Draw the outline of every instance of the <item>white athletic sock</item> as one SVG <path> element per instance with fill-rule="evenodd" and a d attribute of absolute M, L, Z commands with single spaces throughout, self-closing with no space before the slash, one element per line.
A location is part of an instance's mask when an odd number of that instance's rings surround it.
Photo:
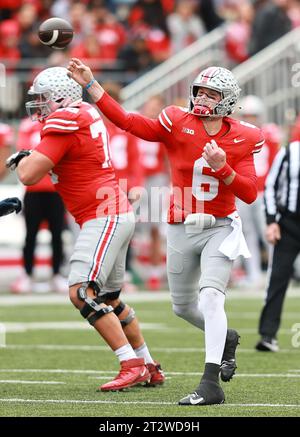
<path fill-rule="evenodd" d="M 137 358 L 137 357 L 131 345 L 129 343 L 115 350 L 114 352 L 118 358 L 120 362 L 123 361 L 135 358 Z"/>
<path fill-rule="evenodd" d="M 225 299 L 225 295 L 216 289 L 207 287 L 202 289 L 200 293 L 200 309 L 204 316 L 205 324 L 205 347 L 206 353 L 205 362 L 218 364 L 220 365 L 224 349 L 227 332 L 227 319 L 224 307 Z"/>
<path fill-rule="evenodd" d="M 144 358 L 146 364 L 151 363 L 152 363 L 153 365 L 154 361 L 151 356 L 147 346 L 145 342 L 144 344 L 139 347 L 140 348 L 134 349 L 135 354 L 136 353 L 137 358 Z"/>

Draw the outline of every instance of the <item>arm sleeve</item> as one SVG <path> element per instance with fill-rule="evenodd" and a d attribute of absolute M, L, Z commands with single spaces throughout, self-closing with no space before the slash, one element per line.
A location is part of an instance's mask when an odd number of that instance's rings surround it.
<path fill-rule="evenodd" d="M 151 119 L 136 113 L 128 113 L 111 97 L 105 92 L 101 98 L 96 103 L 97 106 L 105 116 L 117 126 L 122 129 L 129 132 L 138 137 L 148 141 L 163 141 L 163 128 L 158 119 Z"/>
<path fill-rule="evenodd" d="M 74 134 L 48 134 L 43 137 L 43 139 L 35 149 L 37 151 L 45 155 L 56 165 L 69 150 L 76 142 L 76 138 Z"/>
<path fill-rule="evenodd" d="M 254 165 L 253 155 L 249 155 L 251 156 L 246 157 L 235 166 L 234 170 L 236 173 L 235 177 L 232 183 L 227 186 L 233 193 L 236 197 L 249 204 L 255 200 L 257 196 L 257 178 Z"/>
<path fill-rule="evenodd" d="M 277 154 L 273 162 L 271 169 L 267 178 L 265 187 L 264 196 L 265 211 L 266 215 L 266 220 L 267 224 L 270 224 L 276 222 L 277 206 L 277 194 L 279 183 L 280 176 L 283 168 L 283 164 L 286 159 L 287 153 L 287 148 L 282 147 Z"/>

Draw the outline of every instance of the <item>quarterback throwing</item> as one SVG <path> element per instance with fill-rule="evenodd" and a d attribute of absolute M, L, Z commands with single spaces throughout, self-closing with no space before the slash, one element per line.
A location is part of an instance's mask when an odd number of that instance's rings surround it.
<path fill-rule="evenodd" d="M 236 210 L 235 196 L 250 204 L 257 197 L 257 179 L 252 155 L 261 150 L 264 140 L 260 129 L 250 124 L 227 117 L 233 112 L 239 96 L 240 89 L 234 76 L 229 70 L 219 67 L 210 67 L 201 72 L 191 84 L 188 109 L 169 105 L 154 120 L 135 113 L 128 113 L 104 91 L 100 84 L 94 79 L 91 70 L 78 59 L 72 59 L 68 67 L 71 77 L 87 90 L 102 113 L 119 127 L 147 141 L 159 141 L 164 143 L 170 161 L 173 195 L 170 206 L 167 236 L 167 260 L 168 280 L 175 314 L 205 331 L 205 369 L 199 385 L 193 393 L 186 396 L 179 401 L 179 405 L 203 405 L 223 403 L 226 398 L 219 382 L 219 373 L 223 381 L 230 381 L 236 369 L 235 351 L 239 341 L 239 335 L 234 329 L 227 329 L 227 319 L 224 308 L 225 294 L 233 261 L 238 255 L 250 256 L 242 232 L 241 221 Z"/>

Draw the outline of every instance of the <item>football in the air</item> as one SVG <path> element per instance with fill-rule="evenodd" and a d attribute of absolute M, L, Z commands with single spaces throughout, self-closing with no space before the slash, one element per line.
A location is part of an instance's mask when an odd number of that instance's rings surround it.
<path fill-rule="evenodd" d="M 39 28 L 38 35 L 41 42 L 42 43 L 54 49 L 63 49 L 72 41 L 74 31 L 70 23 L 63 19 L 55 17 L 43 21 Z"/>

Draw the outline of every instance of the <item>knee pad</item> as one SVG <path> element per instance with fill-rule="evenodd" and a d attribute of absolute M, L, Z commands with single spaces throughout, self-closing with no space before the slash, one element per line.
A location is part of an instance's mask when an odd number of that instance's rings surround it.
<path fill-rule="evenodd" d="M 131 308 L 130 307 L 128 315 L 124 319 L 120 320 L 119 318 L 121 324 L 123 328 L 129 324 L 133 321 L 135 317 L 135 313 L 133 309 Z M 120 301 L 119 305 L 117 305 L 114 309 L 114 313 L 118 316 L 122 313 L 126 306 L 126 305 L 124 302 Z"/>
<path fill-rule="evenodd" d="M 111 312 L 113 312 L 113 308 L 109 305 L 106 307 L 101 307 L 100 304 L 104 302 L 102 297 L 97 297 L 93 299 L 87 296 L 86 290 L 90 287 L 98 294 L 99 287 L 93 282 L 87 282 L 82 284 L 82 285 L 77 291 L 77 295 L 79 300 L 85 302 L 85 304 L 80 311 L 81 315 L 93 326 L 98 319 Z"/>
<path fill-rule="evenodd" d="M 101 295 L 101 298 L 104 300 L 102 301 L 110 300 L 114 300 L 118 299 L 121 292 L 121 289 L 113 292 L 107 292 Z"/>
<path fill-rule="evenodd" d="M 181 318 L 194 325 L 202 330 L 204 330 L 204 320 L 203 315 L 200 310 L 199 305 L 198 299 L 196 300 L 198 301 L 185 304 L 177 304 L 173 303 L 173 310 L 176 315 Z"/>

